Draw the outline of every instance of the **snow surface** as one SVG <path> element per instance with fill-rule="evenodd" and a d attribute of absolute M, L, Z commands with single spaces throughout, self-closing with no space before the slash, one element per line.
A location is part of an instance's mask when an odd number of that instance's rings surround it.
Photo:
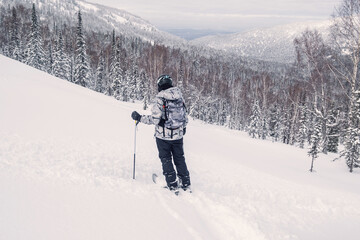
<path fill-rule="evenodd" d="M 140 103 L 124 103 L 56 78 L 12 60 L 0 56 L 1 73 L 0 78 L 0 240 L 19 239 L 35 240 L 46 239 L 250 239 L 358 239 L 357 232 L 360 226 L 360 177 L 359 170 L 350 175 L 343 161 L 331 161 L 336 155 L 322 156 L 315 162 L 316 173 L 309 173 L 310 160 L 305 150 L 283 144 L 251 139 L 244 133 L 206 124 L 191 119 L 184 141 L 185 154 L 192 180 L 193 194 L 183 192 L 177 196 L 151 182 L 151 173 L 161 174 L 161 165 L 158 159 L 153 130 L 153 126 L 139 125 L 137 133 L 136 180 L 132 179 L 135 125 L 129 116 L 134 109 L 143 112 Z"/>

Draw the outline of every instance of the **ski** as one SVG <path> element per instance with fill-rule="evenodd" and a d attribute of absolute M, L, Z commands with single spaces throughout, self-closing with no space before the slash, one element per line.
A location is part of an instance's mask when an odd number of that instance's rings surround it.
<path fill-rule="evenodd" d="M 190 187 L 182 188 L 184 187 L 180 188 L 185 192 L 190 193 L 192 193 L 192 191 Z"/>

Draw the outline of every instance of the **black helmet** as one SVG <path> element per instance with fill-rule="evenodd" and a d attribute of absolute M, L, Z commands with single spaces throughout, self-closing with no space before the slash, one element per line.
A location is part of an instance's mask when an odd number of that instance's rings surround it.
<path fill-rule="evenodd" d="M 169 88 L 173 87 L 172 78 L 168 75 L 161 75 L 158 79 L 157 81 L 158 89 L 159 92 L 163 90 L 165 90 Z"/>

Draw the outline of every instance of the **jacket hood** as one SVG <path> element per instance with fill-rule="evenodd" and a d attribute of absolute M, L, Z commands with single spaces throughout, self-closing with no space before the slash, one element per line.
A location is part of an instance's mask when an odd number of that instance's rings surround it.
<path fill-rule="evenodd" d="M 164 98 L 168 100 L 175 100 L 181 98 L 182 98 L 182 94 L 179 88 L 177 87 L 172 87 L 158 93 L 157 96 L 157 97 L 162 98 Z"/>

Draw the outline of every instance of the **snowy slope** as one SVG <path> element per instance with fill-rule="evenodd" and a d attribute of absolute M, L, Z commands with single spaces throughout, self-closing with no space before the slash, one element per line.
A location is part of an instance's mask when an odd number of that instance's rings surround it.
<path fill-rule="evenodd" d="M 301 36 L 301 33 L 307 29 L 312 30 L 317 30 L 324 35 L 325 40 L 328 37 L 331 20 L 327 21 L 309 22 L 304 22 L 281 25 L 269 28 L 255 30 L 242 33 L 229 34 L 203 37 L 191 41 L 192 44 L 202 46 L 206 46 L 220 50 L 224 50 L 228 52 L 234 52 L 242 56 L 255 58 L 267 61 L 274 61 L 284 63 L 292 63 L 295 59 L 295 49 L 293 44 L 294 38 Z"/>
<path fill-rule="evenodd" d="M 205 124 L 192 120 L 189 124 L 184 146 L 193 186 L 193 195 L 183 193 L 178 197 L 151 182 L 151 172 L 161 173 L 153 132 L 153 126 L 139 125 L 137 133 L 137 179 L 132 181 L 132 169 L 134 145 L 134 123 L 129 116 L 133 110 L 143 111 L 138 103 L 123 103 L 81 87 L 53 77 L 0 55 L 1 74 L 0 82 L 0 239 L 12 240 L 20 239 L 175 239 L 358 239 L 356 233 L 360 225 L 360 175 L 358 170 L 353 174 L 349 174 L 343 161 L 331 162 L 333 156 L 321 156 L 315 163 L 316 173 L 309 173 L 310 159 L 304 150 L 281 144 L 251 139 L 244 133 Z"/>
<path fill-rule="evenodd" d="M 185 40 L 165 32 L 159 30 L 149 22 L 124 10 L 109 7 L 98 4 L 90 3 L 83 0 L 39 0 L 35 1 L 31 0 L 0 0 L 0 6 L 8 7 L 14 4 L 22 4 L 31 9 L 33 2 L 35 4 L 41 20 L 50 22 L 49 26 L 54 26 L 53 20 L 58 25 L 67 24 L 71 26 L 76 26 L 77 21 L 77 17 L 76 13 L 80 10 L 82 14 L 84 27 L 90 32 L 111 32 L 115 30 L 117 35 L 122 34 L 128 37 L 139 37 L 147 41 L 154 42 L 158 42 L 169 45 L 175 45 L 180 46 L 185 43 Z"/>

